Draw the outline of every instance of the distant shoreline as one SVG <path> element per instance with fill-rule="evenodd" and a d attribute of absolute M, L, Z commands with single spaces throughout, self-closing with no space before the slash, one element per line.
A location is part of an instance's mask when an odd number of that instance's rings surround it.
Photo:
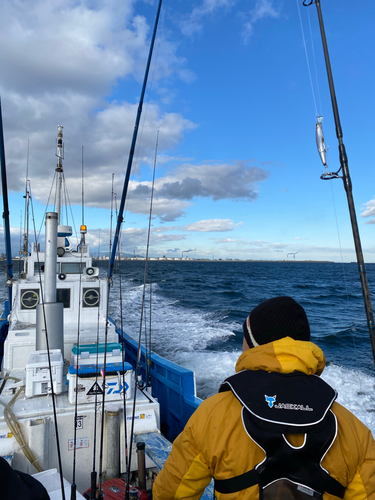
<path fill-rule="evenodd" d="M 251 262 L 258 263 L 289 263 L 293 264 L 302 263 L 319 263 L 342 264 L 357 264 L 357 262 L 338 262 L 326 260 L 321 261 L 319 260 L 274 260 L 236 259 L 189 259 L 173 258 L 154 258 L 150 257 L 148 261 L 155 262 L 215 262 L 238 263 L 247 263 Z M 140 262 L 145 261 L 145 258 L 139 257 L 137 258 L 122 258 L 121 261 L 124 262 L 132 262 L 136 261 Z M 96 263 L 101 262 L 107 262 L 110 260 L 107 258 L 99 258 L 92 257 L 92 261 Z M 22 260 L 18 258 L 13 257 L 11 262 L 18 262 Z M 0 258 L 0 262 L 6 262 L 6 259 Z M 365 265 L 372 264 L 374 262 L 366 262 Z"/>
<path fill-rule="evenodd" d="M 212 262 L 246 263 L 250 262 L 261 263 L 321 263 L 336 263 L 333 261 L 326 261 L 304 260 L 264 260 L 246 259 L 248 260 L 240 259 L 189 259 L 175 259 L 171 258 L 169 259 L 149 258 L 150 262 Z M 146 258 L 124 258 L 120 261 L 123 262 L 144 261 Z M 108 262 L 108 259 L 97 259 L 93 258 L 93 262 Z"/>

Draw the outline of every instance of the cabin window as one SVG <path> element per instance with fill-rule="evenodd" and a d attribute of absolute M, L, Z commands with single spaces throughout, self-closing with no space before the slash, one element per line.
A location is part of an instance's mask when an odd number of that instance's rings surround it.
<path fill-rule="evenodd" d="M 63 304 L 63 308 L 69 308 L 72 306 L 70 305 L 71 299 L 71 290 L 67 288 L 58 288 L 56 291 L 56 301 Z"/>
<path fill-rule="evenodd" d="M 40 293 L 39 289 L 21 289 L 20 291 L 20 295 L 21 309 L 24 310 L 28 310 L 35 309 L 37 305 L 39 302 L 39 293 Z"/>
<path fill-rule="evenodd" d="M 82 304 L 84 308 L 91 307 L 99 307 L 100 303 L 100 288 L 97 288 L 92 287 L 88 288 L 83 288 L 82 297 Z"/>
<path fill-rule="evenodd" d="M 45 263 L 43 262 L 34 262 L 34 274 L 39 274 L 39 271 L 43 273 L 45 270 Z M 57 266 L 56 273 L 60 273 L 60 263 L 57 263 Z"/>
<path fill-rule="evenodd" d="M 79 262 L 75 263 L 69 262 L 65 263 L 61 262 L 61 271 L 57 271 L 66 274 L 80 274 L 86 266 L 86 262 Z"/>

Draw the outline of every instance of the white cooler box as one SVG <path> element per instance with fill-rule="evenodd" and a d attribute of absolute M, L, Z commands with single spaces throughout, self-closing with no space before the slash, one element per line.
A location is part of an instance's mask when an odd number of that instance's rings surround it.
<path fill-rule="evenodd" d="M 28 363 L 26 365 L 26 379 L 25 396 L 29 398 L 37 395 L 50 394 L 51 392 L 51 386 L 49 366 L 48 355 L 46 350 L 42 351 L 36 351 L 31 353 Z M 62 353 L 59 349 L 50 350 L 51 369 L 52 371 L 53 389 L 56 394 L 60 394 L 63 390 L 63 365 L 64 365 Z"/>
<path fill-rule="evenodd" d="M 103 376 L 104 364 L 96 365 L 86 365 L 70 366 L 68 371 L 67 378 L 69 385 L 69 391 L 68 396 L 70 404 L 75 404 L 76 398 L 76 388 L 78 393 L 77 403 L 91 403 L 96 401 L 100 401 L 103 395 Z M 124 391 L 123 382 L 125 378 L 125 399 L 130 399 L 132 396 L 133 383 L 132 376 L 132 366 L 128 363 L 110 363 L 106 365 L 105 396 L 105 401 L 122 400 Z"/>

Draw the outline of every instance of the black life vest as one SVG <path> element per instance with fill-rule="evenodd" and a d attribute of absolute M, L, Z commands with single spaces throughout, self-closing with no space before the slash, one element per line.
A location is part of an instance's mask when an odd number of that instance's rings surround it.
<path fill-rule="evenodd" d="M 321 499 L 324 492 L 340 498 L 344 496 L 345 488 L 321 466 L 321 462 L 336 438 L 337 430 L 337 422 L 331 407 L 337 396 L 337 392 L 319 377 L 298 372 L 290 374 L 271 373 L 261 370 L 254 371 L 246 370 L 226 379 L 221 386 L 219 392 L 231 390 L 242 406 L 242 421 L 247 434 L 265 452 L 266 458 L 253 469 L 239 476 L 224 480 L 215 480 L 215 490 L 221 493 L 234 493 L 258 484 L 260 499 L 287 499 L 304 500 Z M 286 434 L 305 434 L 304 443 L 299 447 L 292 446 L 285 437 Z"/>

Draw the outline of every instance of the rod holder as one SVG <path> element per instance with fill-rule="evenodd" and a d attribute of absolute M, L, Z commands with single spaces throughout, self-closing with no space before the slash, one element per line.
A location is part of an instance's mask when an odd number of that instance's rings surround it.
<path fill-rule="evenodd" d="M 138 442 L 137 444 L 137 448 L 138 470 L 138 488 L 141 490 L 146 490 L 146 477 L 145 456 L 145 443 L 143 442 Z"/>
<path fill-rule="evenodd" d="M 107 455 L 106 466 L 106 475 L 108 479 L 119 477 L 120 471 L 120 451 L 119 447 L 120 437 L 120 407 L 116 404 L 108 404 L 106 410 Z"/>

